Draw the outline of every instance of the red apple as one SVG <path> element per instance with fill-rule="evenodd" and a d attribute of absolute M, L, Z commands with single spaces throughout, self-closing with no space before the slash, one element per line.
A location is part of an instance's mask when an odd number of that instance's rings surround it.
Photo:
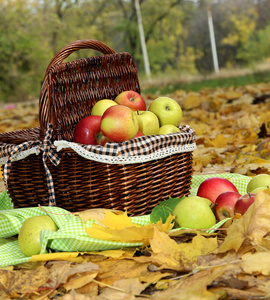
<path fill-rule="evenodd" d="M 237 192 L 231 191 L 228 191 L 221 193 L 217 198 L 215 202 L 214 212 L 216 217 L 218 221 L 220 221 L 225 218 L 232 217 L 230 218 L 234 217 L 234 211 L 235 205 L 237 201 L 241 196 L 242 195 Z"/>
<path fill-rule="evenodd" d="M 146 109 L 146 104 L 144 100 L 140 94 L 134 91 L 130 90 L 128 91 L 124 91 L 117 96 L 114 101 L 120 105 L 123 105 L 128 107 L 134 111 L 140 110 L 141 111 L 145 111 Z"/>
<path fill-rule="evenodd" d="M 93 115 L 86 117 L 79 121 L 76 126 L 74 130 L 73 136 L 74 138 L 74 142 L 89 145 L 105 145 L 105 144 L 110 141 L 105 137 L 101 131 L 101 116 Z"/>
<path fill-rule="evenodd" d="M 254 203 L 255 199 L 255 198 L 257 194 L 249 193 L 247 193 L 239 198 L 235 205 L 234 213 L 238 213 L 242 215 L 245 213 L 250 206 L 250 205 Z"/>
<path fill-rule="evenodd" d="M 134 138 L 142 136 L 145 136 L 138 130 L 137 134 L 134 136 Z"/>
<path fill-rule="evenodd" d="M 117 142 L 122 142 L 133 138 L 137 133 L 139 129 L 138 121 L 136 116 L 136 112 L 132 111 L 129 107 L 122 105 L 115 105 L 117 106 L 112 106 L 107 109 L 104 113 L 101 119 L 101 130 L 105 137 L 112 141 Z"/>
<path fill-rule="evenodd" d="M 198 196 L 209 199 L 210 200 L 214 203 L 219 195 L 224 192 L 229 191 L 231 191 L 238 192 L 238 191 L 234 184 L 227 179 L 226 178 L 216 177 L 210 177 L 212 178 L 205 179 L 200 185 L 197 192 L 197 196 Z"/>

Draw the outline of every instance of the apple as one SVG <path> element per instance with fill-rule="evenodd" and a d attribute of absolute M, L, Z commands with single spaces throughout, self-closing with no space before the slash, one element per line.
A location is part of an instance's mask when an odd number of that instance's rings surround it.
<path fill-rule="evenodd" d="M 270 175 L 268 174 L 258 174 L 250 180 L 247 186 L 247 193 L 251 193 L 254 190 L 259 187 L 263 187 L 268 188 L 270 187 Z"/>
<path fill-rule="evenodd" d="M 142 132 L 143 135 L 154 135 L 158 134 L 159 130 L 159 122 L 158 118 L 153 112 L 149 111 L 140 111 L 138 110 L 136 115 L 138 120 L 139 127 L 139 131 Z"/>
<path fill-rule="evenodd" d="M 42 216 L 37 216 L 31 217 L 25 220 L 22 225 L 19 232 L 18 237 L 18 241 L 19 247 L 21 251 L 25 256 L 29 257 L 33 255 L 39 254 L 41 249 L 40 234 L 41 230 L 57 231 L 59 229 L 58 228 L 50 216 L 44 215 Z"/>
<path fill-rule="evenodd" d="M 134 138 L 142 136 L 145 136 L 138 130 L 137 134 L 134 136 Z"/>
<path fill-rule="evenodd" d="M 173 214 L 175 217 L 176 224 L 180 227 L 184 227 L 192 229 L 207 229 L 211 227 L 216 224 L 216 219 L 214 214 L 207 201 L 201 197 L 193 196 L 188 196 L 179 202 L 173 210 Z"/>
<path fill-rule="evenodd" d="M 73 135 L 74 141 L 74 142 L 89 145 L 105 145 L 105 144 L 110 141 L 105 137 L 101 131 L 101 116 L 96 115 L 93 115 L 86 117 L 79 121 L 75 127 Z"/>
<path fill-rule="evenodd" d="M 251 190 L 251 194 L 256 194 L 260 191 L 265 190 L 268 188 L 266 187 L 259 187 L 255 188 L 252 192 Z"/>
<path fill-rule="evenodd" d="M 234 213 L 238 213 L 242 215 L 245 213 L 250 206 L 250 205 L 254 203 L 255 199 L 255 198 L 257 194 L 247 193 L 239 198 L 235 205 L 234 212 Z"/>
<path fill-rule="evenodd" d="M 128 107 L 134 111 L 140 110 L 141 111 L 145 111 L 146 109 L 146 104 L 142 96 L 138 93 L 134 91 L 130 90 L 128 91 L 124 91 L 117 96 L 114 101 L 118 104 L 121 105 L 127 106 Z"/>
<path fill-rule="evenodd" d="M 164 125 L 159 128 L 159 130 L 158 134 L 161 135 L 170 134 L 176 132 L 180 132 L 180 130 L 177 126 L 169 124 L 165 125 Z"/>
<path fill-rule="evenodd" d="M 179 126 L 181 121 L 182 121 L 182 110 L 179 104 L 174 99 L 166 97 L 159 97 L 152 102 L 149 107 L 148 110 L 156 114 L 159 120 L 160 126 L 160 127 L 164 125 L 169 124 L 174 125 L 178 127 Z"/>
<path fill-rule="evenodd" d="M 226 178 L 216 177 L 212 177 L 207 179 L 206 179 L 200 184 L 197 192 L 197 196 L 203 197 L 208 199 L 215 203 L 216 200 L 218 196 L 222 193 L 227 191 L 231 191 L 238 192 L 238 191 L 234 184 L 227 179 Z"/>
<path fill-rule="evenodd" d="M 128 107 L 123 105 L 113 106 L 108 108 L 104 113 L 101 119 L 101 130 L 105 137 L 114 142 L 122 142 L 133 138 L 137 133 L 139 129 L 138 119 L 137 121 L 136 113 Z"/>
<path fill-rule="evenodd" d="M 106 109 L 112 106 L 117 105 L 118 105 L 115 101 L 108 99 L 102 99 L 95 103 L 91 111 L 91 115 L 95 115 L 102 116 Z"/>
<path fill-rule="evenodd" d="M 234 211 L 235 205 L 237 201 L 241 196 L 242 195 L 237 192 L 233 191 L 228 191 L 221 193 L 217 198 L 215 202 L 214 212 L 216 217 L 218 221 L 220 221 L 225 218 L 233 218 L 234 216 Z"/>

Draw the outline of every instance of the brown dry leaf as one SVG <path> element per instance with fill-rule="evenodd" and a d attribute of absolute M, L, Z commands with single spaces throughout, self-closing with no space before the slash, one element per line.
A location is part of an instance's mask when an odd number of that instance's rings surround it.
<path fill-rule="evenodd" d="M 64 287 L 66 291 L 68 291 L 72 289 L 77 289 L 82 287 L 88 284 L 93 281 L 93 279 L 97 276 L 98 272 L 89 272 L 89 271 L 84 274 L 78 273 L 76 273 L 76 276 L 72 276 L 72 278 L 70 278 L 68 282 L 67 282 L 62 286 Z"/>
<path fill-rule="evenodd" d="M 114 300 L 133 300 L 138 299 L 135 295 L 138 295 L 147 287 L 148 283 L 141 283 L 139 279 L 137 278 L 130 278 L 128 279 L 124 279 L 118 280 L 113 283 L 112 287 L 106 287 L 102 289 L 100 295 L 106 299 Z"/>
<path fill-rule="evenodd" d="M 227 251 L 232 250 L 238 251 L 244 242 L 248 243 L 255 246 L 260 244 L 262 242 L 263 238 L 270 230 L 270 195 L 263 191 L 262 191 L 257 194 L 254 202 L 247 211 L 241 218 L 234 221 L 232 225 L 228 228 L 227 235 L 224 241 L 218 249 L 217 253 L 223 253 Z"/>
<path fill-rule="evenodd" d="M 43 266 L 42 266 L 34 270 L 26 270 L 12 271 L 0 269 L 0 284 L 1 290 L 4 290 L 6 294 L 17 293 L 23 294 L 32 291 L 39 289 L 42 286 L 46 285 L 49 280 L 51 275 L 49 270 Z"/>
<path fill-rule="evenodd" d="M 227 271 L 231 270 L 235 267 L 229 264 L 224 266 L 196 272 L 196 270 L 193 271 L 192 275 L 184 277 L 170 286 L 165 291 L 157 292 L 150 299 L 169 300 L 167 299 L 174 300 L 199 300 L 197 299 L 204 300 L 215 300 L 220 299 L 220 294 L 216 294 L 211 292 L 207 290 L 207 286 L 211 284 L 215 280 Z"/>
<path fill-rule="evenodd" d="M 97 263 L 99 265 L 100 271 L 96 279 L 100 282 L 111 285 L 116 281 L 122 279 L 135 278 L 139 278 L 140 282 L 144 282 L 149 284 L 151 283 L 155 283 L 162 278 L 170 274 L 166 272 L 162 272 L 158 270 L 154 272 L 150 271 L 149 266 L 153 263 L 149 262 L 140 262 L 138 256 L 138 259 L 134 258 L 135 259 L 126 259 L 118 260 L 110 259 Z"/>
<path fill-rule="evenodd" d="M 91 262 L 87 262 L 80 264 L 74 264 L 67 262 L 62 262 L 61 261 L 57 262 L 51 263 L 52 265 L 50 269 L 51 274 L 49 286 L 54 288 L 60 285 L 64 284 L 68 282 L 71 276 L 76 275 L 87 272 L 87 273 L 92 274 L 92 273 L 96 274 L 96 272 L 100 269 L 98 265 Z"/>

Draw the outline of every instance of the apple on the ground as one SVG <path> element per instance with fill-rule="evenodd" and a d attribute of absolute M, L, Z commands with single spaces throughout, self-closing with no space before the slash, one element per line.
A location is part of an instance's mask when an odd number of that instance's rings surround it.
<path fill-rule="evenodd" d="M 180 124 L 182 120 L 182 111 L 181 107 L 178 103 L 178 102 L 171 98 L 167 97 L 159 97 L 152 102 L 147 110 L 151 111 L 156 114 L 159 120 L 160 126 L 160 127 L 167 124 L 171 124 L 177 126 L 177 128 Z"/>
<path fill-rule="evenodd" d="M 92 115 L 86 117 L 79 121 L 75 127 L 73 135 L 74 141 L 74 142 L 87 145 L 102 145 L 104 146 L 109 140 L 105 137 L 101 131 L 101 116 L 96 115 Z"/>
<path fill-rule="evenodd" d="M 159 129 L 159 130 L 158 134 L 161 135 L 169 134 L 177 132 L 180 132 L 180 130 L 177 126 L 169 124 L 168 124 L 161 126 Z"/>
<path fill-rule="evenodd" d="M 153 112 L 149 111 L 139 111 L 139 109 L 136 113 L 136 114 L 138 121 L 139 127 L 139 131 L 144 135 L 154 135 L 158 134 L 159 128 L 159 122 L 158 118 Z"/>
<path fill-rule="evenodd" d="M 105 137 L 114 142 L 122 142 L 133 138 L 137 133 L 139 129 L 138 121 L 136 116 L 136 112 L 132 110 L 128 107 L 123 105 L 119 105 L 115 106 L 110 106 L 104 113 L 101 119 L 101 130 Z"/>
<path fill-rule="evenodd" d="M 18 237 L 18 241 L 19 247 L 21 251 L 25 256 L 29 257 L 40 253 L 41 247 L 40 234 L 41 230 L 57 231 L 59 229 L 58 228 L 50 216 L 44 215 L 42 216 L 37 216 L 31 217 L 25 220 L 22 225 L 19 232 Z"/>
<path fill-rule="evenodd" d="M 238 213 L 242 215 L 245 213 L 250 206 L 250 205 L 254 203 L 255 199 L 255 198 L 257 194 L 249 193 L 247 193 L 239 198 L 235 205 L 234 213 Z"/>
<path fill-rule="evenodd" d="M 258 174 L 250 180 L 247 186 L 247 193 L 251 193 L 254 190 L 259 187 L 263 187 L 268 188 L 270 187 L 270 174 Z"/>
<path fill-rule="evenodd" d="M 187 196 L 177 204 L 173 211 L 173 215 L 175 216 L 175 221 L 179 227 L 184 227 L 192 229 L 208 229 L 215 225 L 216 221 L 215 215 L 210 207 L 208 202 L 204 199 L 200 197 L 194 196 Z"/>
<path fill-rule="evenodd" d="M 200 184 L 197 192 L 197 196 L 203 197 L 208 199 L 215 203 L 216 200 L 218 196 L 222 193 L 227 191 L 231 191 L 238 192 L 238 191 L 235 185 L 227 179 L 226 178 L 218 177 L 211 177 L 206 179 Z"/>
<path fill-rule="evenodd" d="M 233 191 L 228 191 L 221 193 L 217 198 L 215 202 L 214 212 L 216 217 L 218 221 L 220 221 L 225 218 L 233 218 L 234 216 L 234 211 L 235 205 L 238 200 L 241 196 L 241 194 L 237 192 Z"/>
<path fill-rule="evenodd" d="M 146 105 L 145 101 L 142 96 L 138 93 L 134 91 L 130 90 L 126 91 L 124 91 L 117 96 L 114 101 L 117 103 L 117 104 L 126 106 L 130 108 L 134 111 L 140 110 L 141 111 L 145 111 L 146 109 Z"/>
<path fill-rule="evenodd" d="M 91 111 L 91 115 L 95 115 L 102 116 L 106 109 L 112 106 L 117 105 L 118 105 L 115 101 L 108 99 L 102 99 L 95 103 Z"/>

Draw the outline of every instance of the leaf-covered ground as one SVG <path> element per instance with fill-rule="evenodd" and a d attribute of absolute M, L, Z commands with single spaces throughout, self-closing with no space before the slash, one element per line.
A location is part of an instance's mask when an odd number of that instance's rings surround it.
<path fill-rule="evenodd" d="M 224 229 L 210 235 L 197 232 L 179 232 L 169 235 L 155 227 L 143 247 L 85 254 L 63 253 L 38 259 L 19 266 L 0 269 L 0 299 L 74 299 L 79 300 L 102 299 L 270 299 L 270 245 L 269 241 L 270 223 L 270 194 L 261 192 L 251 210 L 242 217 L 225 224 Z M 196 93 L 192 92 L 177 91 L 169 96 L 180 102 L 184 115 L 183 123 L 191 125 L 196 131 L 197 149 L 194 153 L 194 174 L 236 173 L 250 176 L 262 173 L 270 173 L 269 151 L 270 139 L 270 84 L 260 84 L 234 88 L 204 89 Z M 0 108 L 0 132 L 16 130 L 38 126 L 38 104 L 34 102 L 26 104 L 5 105 Z M 148 95 L 144 97 L 148 102 L 160 95 Z M 3 182 L 0 189 L 4 189 Z"/>

